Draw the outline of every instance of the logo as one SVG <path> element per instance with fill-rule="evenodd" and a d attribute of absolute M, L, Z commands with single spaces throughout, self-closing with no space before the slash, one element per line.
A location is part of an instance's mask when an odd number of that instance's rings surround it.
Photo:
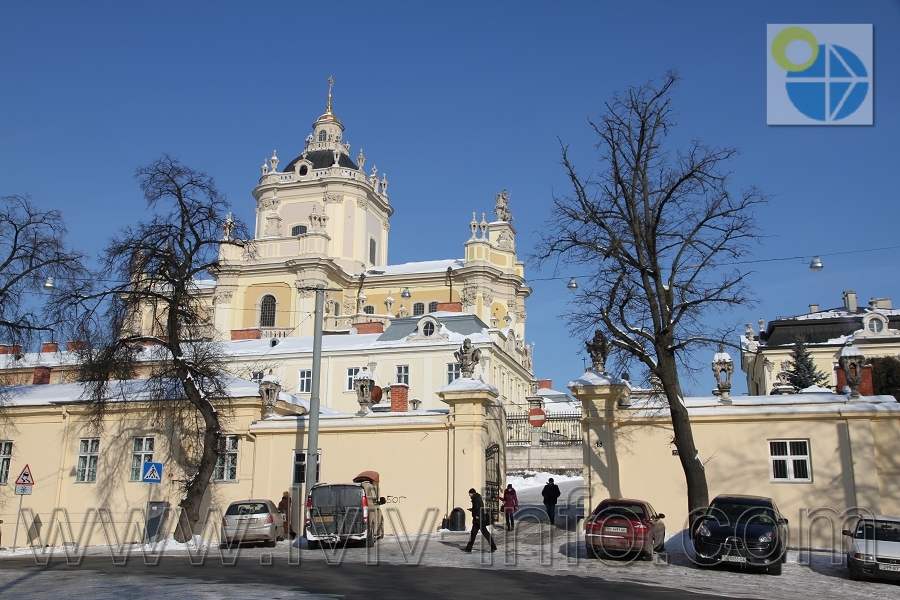
<path fill-rule="evenodd" d="M 873 29 L 871 24 L 825 25 L 800 25 L 768 24 L 767 29 L 767 123 L 771 125 L 873 125 Z"/>

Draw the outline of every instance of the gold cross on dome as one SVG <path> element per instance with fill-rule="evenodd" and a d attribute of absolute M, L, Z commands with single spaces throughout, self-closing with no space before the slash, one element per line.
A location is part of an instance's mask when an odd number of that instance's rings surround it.
<path fill-rule="evenodd" d="M 332 89 L 334 84 L 333 76 L 329 76 L 328 80 L 329 84 L 328 100 L 327 105 L 327 112 L 331 112 Z"/>

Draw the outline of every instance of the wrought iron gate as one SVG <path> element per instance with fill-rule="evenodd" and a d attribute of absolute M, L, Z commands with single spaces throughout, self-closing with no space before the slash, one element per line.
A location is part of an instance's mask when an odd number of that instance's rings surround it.
<path fill-rule="evenodd" d="M 485 466 L 486 478 L 483 499 L 485 507 L 485 513 L 488 518 L 490 523 L 496 523 L 499 519 L 499 501 L 501 489 L 500 454 L 500 447 L 496 444 L 492 444 L 486 448 L 485 455 Z"/>

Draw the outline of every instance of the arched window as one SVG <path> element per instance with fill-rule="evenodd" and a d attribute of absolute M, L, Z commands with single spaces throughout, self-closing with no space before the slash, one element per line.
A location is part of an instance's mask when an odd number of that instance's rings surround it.
<path fill-rule="evenodd" d="M 364 314 L 369 314 L 371 315 L 375 313 L 375 309 L 374 306 L 370 305 L 366 305 L 363 310 Z"/>
<path fill-rule="evenodd" d="M 275 323 L 276 301 L 275 297 L 271 295 L 267 295 L 262 298 L 260 309 L 260 316 L 259 327 L 274 327 Z"/>
<path fill-rule="evenodd" d="M 437 301 L 433 301 L 429 303 L 428 308 L 428 312 L 431 313 L 436 312 L 438 303 Z"/>
<path fill-rule="evenodd" d="M 319 134 L 318 135 L 318 141 L 322 142 L 326 141 L 327 135 L 325 130 L 320 130 Z"/>
<path fill-rule="evenodd" d="M 291 230 L 291 235 L 296 236 L 307 233 L 307 226 L 303 225 L 294 225 Z"/>
<path fill-rule="evenodd" d="M 370 237 L 369 244 L 369 261 L 371 265 L 376 265 L 376 251 L 377 247 L 376 240 Z"/>
<path fill-rule="evenodd" d="M 299 170 L 299 174 L 300 176 L 304 176 L 308 174 L 308 169 L 307 165 L 301 165 L 301 166 Z"/>
<path fill-rule="evenodd" d="M 423 302 L 418 302 L 413 305 L 413 316 L 420 316 L 425 314 L 425 306 Z"/>

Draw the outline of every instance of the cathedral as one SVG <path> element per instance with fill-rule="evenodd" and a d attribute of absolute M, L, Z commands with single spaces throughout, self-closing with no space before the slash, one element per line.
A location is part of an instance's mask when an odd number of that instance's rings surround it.
<path fill-rule="evenodd" d="M 510 197 L 505 190 L 496 196 L 492 219 L 473 213 L 472 222 L 460 226 L 462 248 L 459 257 L 421 262 L 388 263 L 390 219 L 394 211 L 389 199 L 387 177 L 373 166 L 367 176 L 363 151 L 351 158 L 350 144 L 343 142 L 345 127 L 333 110 L 331 79 L 325 112 L 315 120 L 298 156 L 283 165 L 276 152 L 261 166 L 261 176 L 252 193 L 255 201 L 254 254 L 248 257 L 239 247 L 224 244 L 216 279 L 197 283 L 208 304 L 215 338 L 225 341 L 226 350 L 234 357 L 234 374 L 252 380 L 271 373 L 281 379 L 286 390 L 303 395 L 308 389 L 315 294 L 310 289 L 321 283 L 326 289 L 323 356 L 325 405 L 348 411 L 352 406 L 327 394 L 351 392 L 345 381 L 360 369 L 370 370 L 379 386 L 407 382 L 411 399 L 419 400 L 424 408 L 435 408 L 434 391 L 460 375 L 453 353 L 467 336 L 480 349 L 482 357 L 475 376 L 498 388 L 505 403 L 524 407 L 534 385 L 530 347 L 525 343 L 526 299 L 531 291 L 525 281 L 525 265 L 517 256 Z M 143 329 L 151 329 L 152 315 L 146 314 Z M 428 235 L 426 229 L 406 235 Z"/>

